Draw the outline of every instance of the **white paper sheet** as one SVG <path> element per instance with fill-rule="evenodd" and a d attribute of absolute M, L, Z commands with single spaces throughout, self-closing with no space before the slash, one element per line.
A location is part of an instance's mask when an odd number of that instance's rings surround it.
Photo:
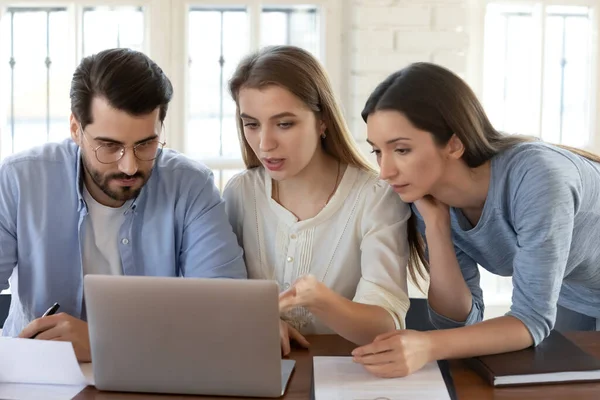
<path fill-rule="evenodd" d="M 91 364 L 78 364 L 71 342 L 48 341 L 0 337 L 0 399 L 42 399 L 57 400 L 70 399 L 75 396 L 89 384 L 93 384 L 93 376 Z"/>
<path fill-rule="evenodd" d="M 38 400 L 42 399 L 47 400 L 71 400 L 80 392 L 85 388 L 85 386 L 69 385 L 44 385 L 28 384 L 6 383 L 0 383 L 0 399 L 7 400 Z"/>
<path fill-rule="evenodd" d="M 412 400 L 417 399 L 440 400 L 450 400 L 449 394 L 438 366 L 436 362 L 429 363 L 420 370 L 404 378 L 385 379 L 376 377 L 366 371 L 362 365 L 354 363 L 351 357 L 313 357 L 314 367 L 315 400 Z"/>
<path fill-rule="evenodd" d="M 87 385 L 87 381 L 78 363 L 71 342 L 65 342 L 0 337 L 0 382 L 7 383 L 59 384 L 66 385 Z"/>

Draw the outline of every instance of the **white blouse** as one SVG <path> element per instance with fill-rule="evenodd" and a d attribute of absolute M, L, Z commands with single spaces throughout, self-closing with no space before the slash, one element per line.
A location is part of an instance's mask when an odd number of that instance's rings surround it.
<path fill-rule="evenodd" d="M 407 291 L 407 263 L 408 259 L 407 222 L 410 215 L 410 209 L 389 186 L 374 174 L 348 165 L 335 193 L 327 204 L 315 217 L 300 221 L 289 211 L 272 199 L 272 181 L 265 169 L 260 167 L 244 171 L 231 179 L 224 191 L 227 213 L 240 244 L 243 248 L 249 279 L 273 279 L 277 281 L 281 290 L 287 289 L 300 277 L 311 274 L 337 293 L 356 302 L 380 306 L 389 312 L 393 318 L 397 329 L 404 329 L 404 319 L 409 306 Z M 304 334 L 323 334 L 334 333 L 303 307 L 297 307 L 281 317 Z"/>

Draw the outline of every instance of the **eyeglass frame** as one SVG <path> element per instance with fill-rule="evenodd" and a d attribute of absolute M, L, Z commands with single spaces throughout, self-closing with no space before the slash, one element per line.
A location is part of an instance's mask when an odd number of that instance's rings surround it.
<path fill-rule="evenodd" d="M 121 150 L 120 149 L 121 155 L 117 160 L 107 163 L 100 160 L 98 156 L 97 152 L 100 148 L 108 146 L 105 144 L 101 144 L 95 147 L 86 136 L 87 132 L 79 124 L 79 129 L 83 137 L 88 144 L 94 152 L 96 158 L 101 164 L 108 165 L 112 164 L 117 163 L 123 158 L 128 148 L 132 148 L 133 152 L 135 158 L 140 161 L 153 161 L 159 156 L 163 149 L 166 144 L 166 141 L 161 142 L 158 137 L 155 139 L 129 146 L 127 146 L 120 144 Z M 145 160 L 138 157 L 136 149 L 139 146 L 155 140 L 158 144 L 157 149 L 155 157 L 149 160 Z M 94 140 L 96 139 L 92 137 Z"/>

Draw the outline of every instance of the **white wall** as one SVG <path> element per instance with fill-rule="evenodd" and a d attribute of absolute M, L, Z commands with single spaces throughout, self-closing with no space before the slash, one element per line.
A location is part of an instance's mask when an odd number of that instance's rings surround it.
<path fill-rule="evenodd" d="M 354 0 L 346 2 L 352 4 L 348 23 L 349 71 L 349 88 L 346 99 L 346 113 L 350 127 L 363 149 L 368 153 L 369 147 L 366 143 L 366 130 L 360 114 L 367 98 L 377 84 L 390 74 L 413 62 L 422 61 L 433 62 L 443 65 L 465 78 L 468 68 L 469 35 L 467 25 L 469 15 L 468 0 Z"/>

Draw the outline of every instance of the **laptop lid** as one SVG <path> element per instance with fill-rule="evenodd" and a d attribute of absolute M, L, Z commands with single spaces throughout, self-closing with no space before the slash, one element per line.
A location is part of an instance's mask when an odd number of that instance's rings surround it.
<path fill-rule="evenodd" d="M 285 385 L 282 381 L 282 364 L 279 340 L 278 288 L 276 282 L 267 280 L 247 280 L 88 275 L 83 279 L 95 383 L 98 389 L 103 390 L 212 395 L 278 397 L 282 395 Z"/>

